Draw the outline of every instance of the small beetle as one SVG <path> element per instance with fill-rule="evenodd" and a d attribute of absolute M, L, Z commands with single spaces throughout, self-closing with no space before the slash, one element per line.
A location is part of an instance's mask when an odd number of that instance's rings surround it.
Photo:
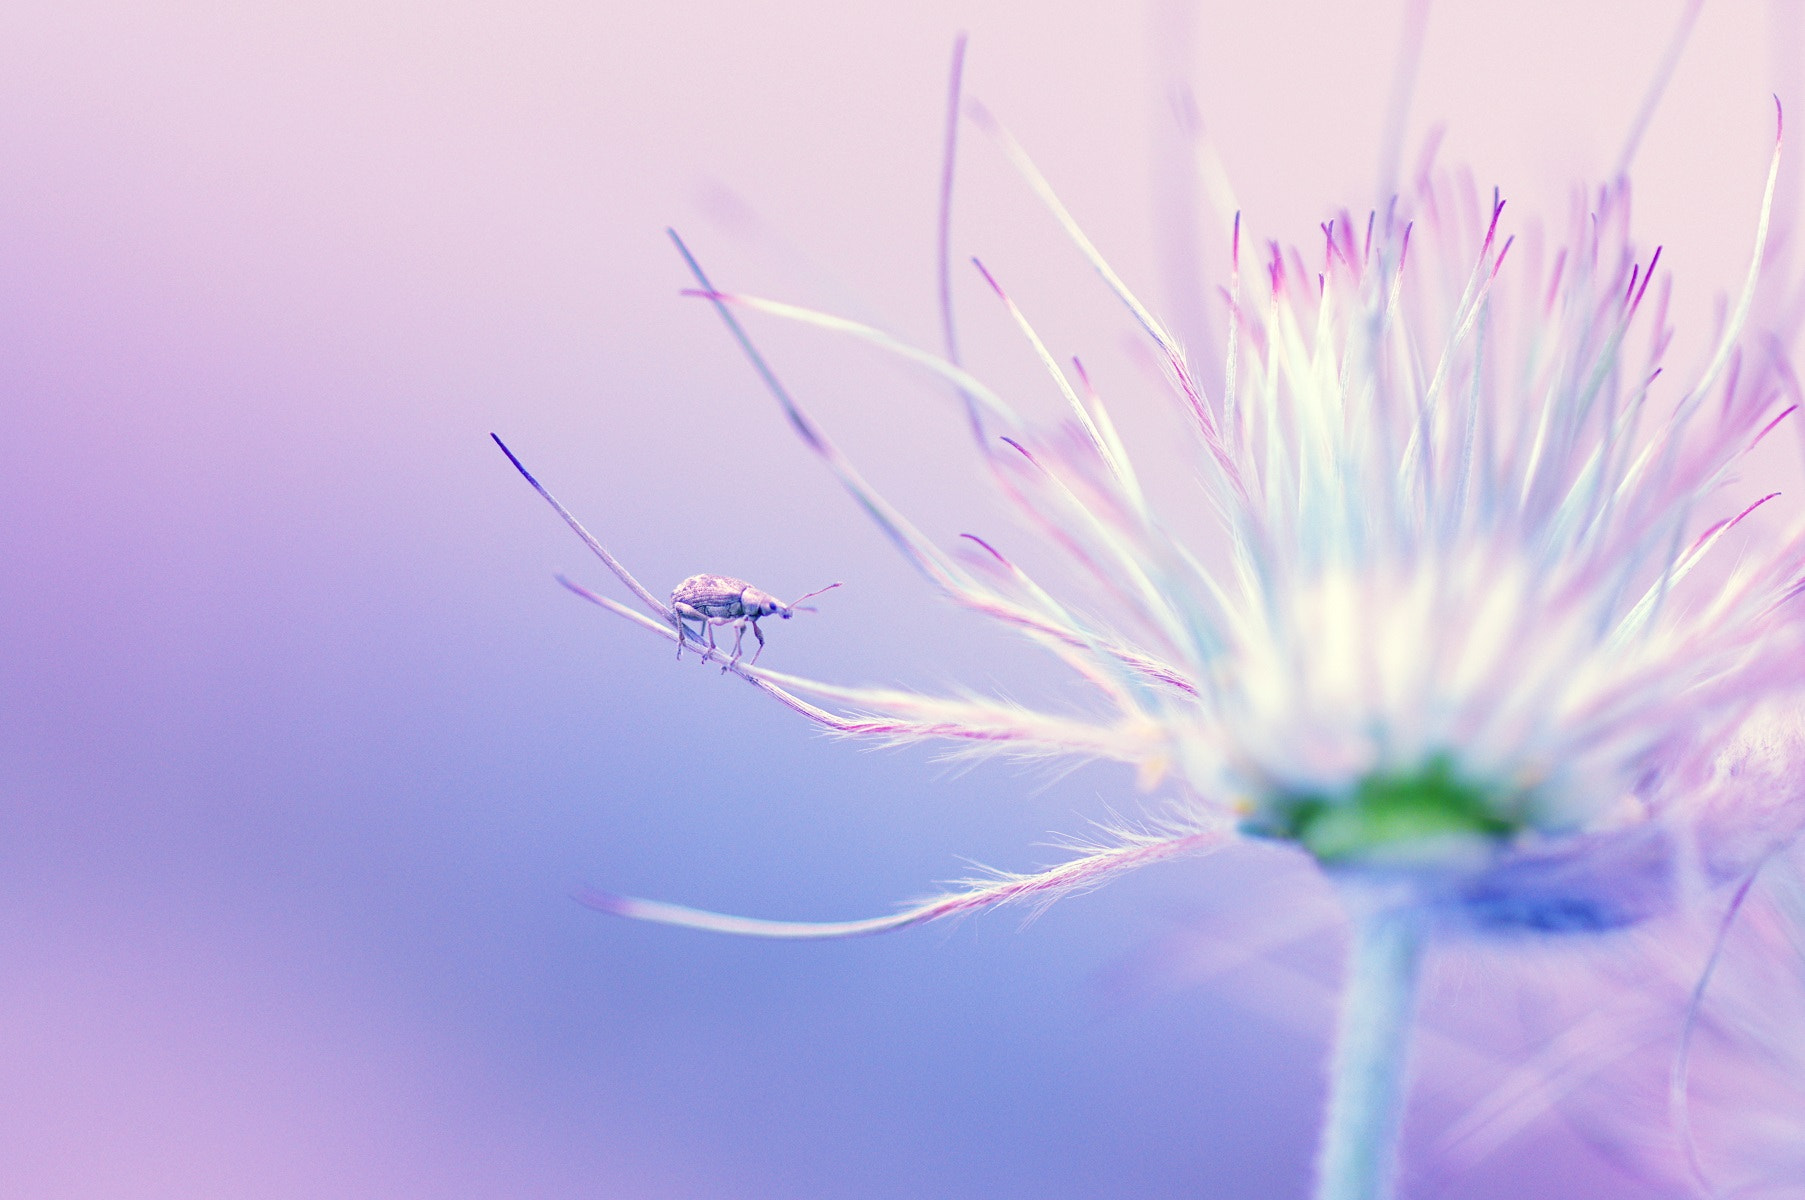
<path fill-rule="evenodd" d="M 680 660 L 684 636 L 703 637 L 689 628 L 688 621 L 702 622 L 709 650 L 715 650 L 714 629 L 718 626 L 733 625 L 737 631 L 732 656 L 722 672 L 739 662 L 745 628 L 749 624 L 759 644 L 751 662 L 755 664 L 766 642 L 757 622 L 762 617 L 777 615 L 787 620 L 797 611 L 816 611 L 811 607 L 800 607 L 800 601 L 841 586 L 838 582 L 799 598 L 799 602 L 787 605 L 738 578 L 701 574 L 684 579 L 671 593 L 671 605 L 679 625 L 678 656 Z"/>

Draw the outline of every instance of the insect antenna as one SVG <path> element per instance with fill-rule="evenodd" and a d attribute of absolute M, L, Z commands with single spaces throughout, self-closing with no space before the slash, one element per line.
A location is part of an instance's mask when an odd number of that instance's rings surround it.
<path fill-rule="evenodd" d="M 836 582 L 799 597 L 797 601 L 787 606 L 792 611 L 819 611 L 813 606 L 802 606 L 800 602 L 842 586 L 842 582 Z"/>

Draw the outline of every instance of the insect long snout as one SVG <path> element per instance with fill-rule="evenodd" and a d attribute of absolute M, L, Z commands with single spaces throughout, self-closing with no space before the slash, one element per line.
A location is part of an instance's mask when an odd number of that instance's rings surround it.
<path fill-rule="evenodd" d="M 739 598 L 745 616 L 756 618 L 784 612 L 784 606 L 773 597 L 754 588 L 747 587 Z"/>

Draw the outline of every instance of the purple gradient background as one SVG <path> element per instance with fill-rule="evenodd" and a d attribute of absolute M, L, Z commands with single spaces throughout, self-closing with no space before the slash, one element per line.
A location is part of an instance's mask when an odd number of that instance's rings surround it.
<path fill-rule="evenodd" d="M 1166 89 L 1182 67 L 1247 209 L 1265 230 L 1304 240 L 1332 205 L 1367 203 L 1401 16 L 1392 7 L 1161 5 L 1112 18 L 1102 5 L 528 5 L 9 3 L 0 14 L 0 782 L 0 1195 L 43 1197 L 1051 1197 L 1305 1194 L 1329 1009 L 1239 971 L 1187 983 L 1185 930 L 1313 904 L 1254 853 L 1160 867 L 1053 910 L 1024 932 L 1008 914 L 851 945 L 751 944 L 607 920 L 571 902 L 580 882 L 775 917 L 866 916 L 979 862 L 1025 869 L 1053 856 L 1034 844 L 1134 797 L 1120 772 L 1091 768 L 1057 779 L 840 745 L 560 591 L 551 569 L 607 581 L 486 441 L 494 428 L 655 588 L 704 568 L 749 576 L 783 595 L 845 578 L 820 617 L 775 627 L 774 662 L 845 679 L 1031 687 L 1038 668 L 935 604 L 794 442 L 709 312 L 690 300 L 662 227 L 683 227 L 721 282 L 873 317 L 931 343 L 935 191 L 946 57 L 956 30 L 971 31 L 970 90 L 1013 127 L 1122 274 L 1160 304 L 1185 304 L 1160 242 L 1172 229 Z M 1448 151 L 1523 207 L 1561 213 L 1570 181 L 1608 168 L 1669 33 L 1677 4 L 1535 2 L 1434 14 L 1412 130 L 1449 121 Z M 1771 134 L 1766 10 L 1749 3 L 1707 9 L 1639 159 L 1639 227 L 1668 246 L 1682 316 L 1699 314 L 1740 275 Z M 883 485 L 940 536 L 979 525 L 949 408 L 887 365 L 790 329 L 761 334 L 800 391 Z M 1085 352 L 1120 333 L 1106 300 L 980 137 L 968 137 L 958 236 L 1039 305 L 1058 346 Z M 1436 1195 L 1647 1195 L 1553 1117 Z M 1412 1145 L 1429 1143 L 1455 1112 L 1426 1094 L 1411 1112 Z"/>

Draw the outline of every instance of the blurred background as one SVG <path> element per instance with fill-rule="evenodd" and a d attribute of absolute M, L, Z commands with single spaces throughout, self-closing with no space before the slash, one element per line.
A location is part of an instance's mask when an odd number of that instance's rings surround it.
<path fill-rule="evenodd" d="M 1319 883 L 1275 850 L 1157 866 L 1025 923 L 1010 911 L 864 942 L 777 946 L 623 923 L 575 904 L 581 884 L 755 915 L 820 919 L 874 915 L 981 864 L 1027 870 L 1060 857 L 1046 841 L 1141 802 L 1122 770 L 1030 771 L 841 744 L 555 586 L 553 570 L 620 592 L 487 441 L 493 429 L 657 592 L 699 570 L 739 575 L 785 597 L 843 578 L 817 615 L 773 624 L 765 664 L 842 681 L 1062 696 L 1045 664 L 939 604 L 797 443 L 687 279 L 663 229 L 680 227 L 720 284 L 832 309 L 937 344 L 934 246 L 947 66 L 956 33 L 970 33 L 967 88 L 1016 133 L 1116 268 L 1161 312 L 1198 312 L 1186 254 L 1222 252 L 1190 222 L 1177 114 L 1193 104 L 1252 225 L 1306 245 L 1336 208 L 1370 205 L 1406 11 L 1399 4 L 914 4 L 150 3 L 17 0 L 0 10 L 0 1194 L 25 1197 L 887 1197 L 1304 1196 L 1310 1176 L 1339 934 Z M 1446 122 L 1442 157 L 1559 223 L 1575 185 L 1610 171 L 1681 11 L 1678 3 L 1537 1 L 1433 12 L 1407 142 Z M 1679 317 L 1705 319 L 1744 271 L 1772 132 L 1775 53 L 1805 50 L 1763 4 L 1707 7 L 1637 158 L 1638 226 L 1675 272 Z M 1613 1147 L 1550 1100 L 1464 1158 L 1442 1153 L 1475 1097 L 1447 1080 L 1519 1052 L 1458 1029 L 1510 967 L 1472 953 L 1433 990 L 1406 1155 L 1410 1195 L 1651 1195 Z M 790 384 L 875 481 L 937 538 L 999 528 L 947 398 L 890 363 L 820 335 L 759 322 L 754 330 Z M 1126 322 L 993 146 L 967 125 L 954 226 L 955 260 L 982 253 L 1062 354 L 1096 355 L 1125 424 L 1154 392 L 1123 350 Z M 973 361 L 1010 386 L 1033 377 L 1019 340 L 961 265 L 956 295 Z"/>

